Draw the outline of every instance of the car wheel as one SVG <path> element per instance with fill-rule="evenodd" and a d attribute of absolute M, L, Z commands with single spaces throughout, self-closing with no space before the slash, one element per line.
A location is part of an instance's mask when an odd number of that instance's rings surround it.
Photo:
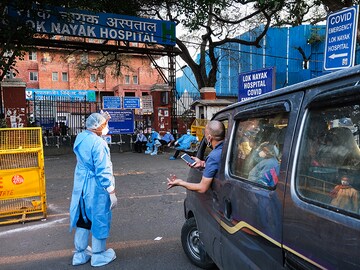
<path fill-rule="evenodd" d="M 185 253 L 192 263 L 201 268 L 206 269 L 213 269 L 215 265 L 203 248 L 202 244 L 199 238 L 199 233 L 197 227 L 196 221 L 194 217 L 187 219 L 182 228 L 181 235 L 182 246 Z"/>

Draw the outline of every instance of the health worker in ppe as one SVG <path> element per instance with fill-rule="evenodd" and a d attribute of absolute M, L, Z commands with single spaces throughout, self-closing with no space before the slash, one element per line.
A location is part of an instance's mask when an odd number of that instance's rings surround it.
<path fill-rule="evenodd" d="M 100 266 L 108 264 L 116 258 L 116 254 L 112 248 L 106 250 L 106 241 L 109 236 L 110 227 L 112 216 L 111 209 L 117 205 L 117 199 L 115 193 L 115 184 L 112 165 L 109 148 L 106 142 L 101 136 L 107 134 L 108 130 L 107 123 L 110 117 L 108 114 L 93 113 L 86 119 L 86 130 L 77 135 L 73 149 L 77 159 L 77 162 L 74 175 L 74 183 L 70 207 L 70 230 L 76 228 L 74 239 L 75 250 L 72 261 L 73 266 L 83 264 L 91 260 L 91 266 Z M 88 246 L 90 231 L 92 235 L 92 249 Z"/>

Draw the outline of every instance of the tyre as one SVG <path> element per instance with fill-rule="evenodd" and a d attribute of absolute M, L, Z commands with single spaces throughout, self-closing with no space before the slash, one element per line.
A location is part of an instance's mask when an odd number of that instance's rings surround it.
<path fill-rule="evenodd" d="M 181 235 L 182 248 L 183 247 L 185 253 L 192 263 L 201 268 L 206 269 L 214 269 L 215 265 L 212 260 L 205 251 L 201 242 L 199 238 L 199 233 L 197 227 L 196 221 L 194 217 L 187 219 L 182 228 Z"/>

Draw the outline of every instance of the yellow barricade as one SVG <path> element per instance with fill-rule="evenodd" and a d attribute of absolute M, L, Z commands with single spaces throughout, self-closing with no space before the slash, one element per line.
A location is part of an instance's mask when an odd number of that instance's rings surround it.
<path fill-rule="evenodd" d="M 204 119 L 195 119 L 192 124 L 191 127 L 191 134 L 198 137 L 198 140 L 201 141 L 204 135 L 205 127 L 208 122 L 208 120 Z"/>
<path fill-rule="evenodd" d="M 42 139 L 42 131 L 39 126 L 34 128 L 0 128 L 0 224 L 7 224 L 39 219 L 46 218 L 46 195 L 44 165 L 44 157 Z"/>

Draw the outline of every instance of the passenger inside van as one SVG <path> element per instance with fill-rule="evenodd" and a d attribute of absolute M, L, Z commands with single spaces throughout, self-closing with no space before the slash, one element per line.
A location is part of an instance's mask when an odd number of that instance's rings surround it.
<path fill-rule="evenodd" d="M 323 144 L 319 147 L 315 162 L 314 163 L 320 166 L 328 167 L 335 166 L 358 166 L 360 163 L 360 151 L 357 145 L 353 135 L 350 129 L 346 127 L 334 127 L 328 131 L 324 138 Z"/>
<path fill-rule="evenodd" d="M 278 180 L 279 168 L 279 149 L 277 143 L 273 143 L 265 142 L 260 145 L 259 150 L 260 148 L 259 156 L 262 160 L 249 172 L 249 176 L 248 178 L 250 181 L 262 184 L 266 186 L 273 187 L 277 184 Z"/>
<path fill-rule="evenodd" d="M 350 179 L 349 177 L 345 175 L 341 179 L 341 184 L 337 185 L 331 192 L 330 195 L 332 198 L 330 205 L 349 211 L 353 212 L 358 213 L 359 209 L 359 192 L 351 186 Z"/>

